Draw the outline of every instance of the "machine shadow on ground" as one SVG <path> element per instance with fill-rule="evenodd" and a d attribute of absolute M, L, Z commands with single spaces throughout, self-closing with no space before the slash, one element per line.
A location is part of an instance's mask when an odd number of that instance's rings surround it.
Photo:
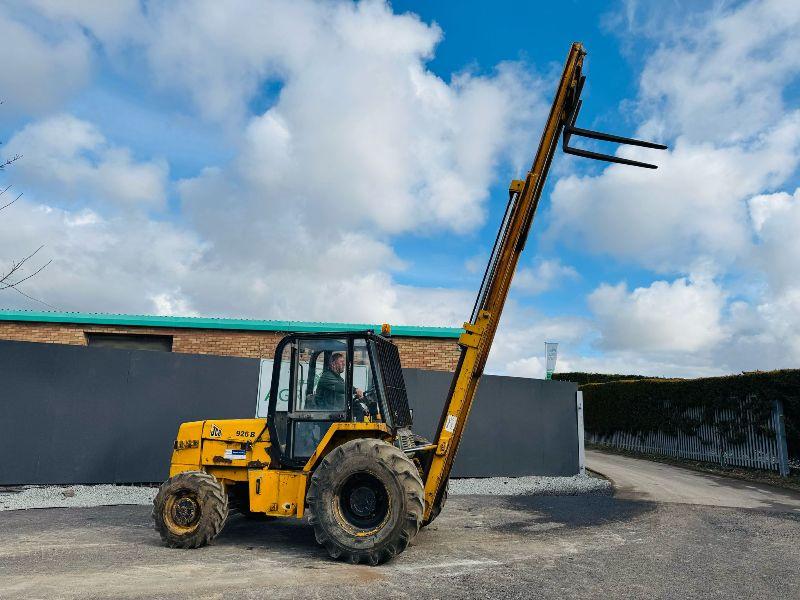
<path fill-rule="evenodd" d="M 209 548 L 223 548 L 240 552 L 250 552 L 268 549 L 294 559 L 304 559 L 329 561 L 328 553 L 315 540 L 313 529 L 306 521 L 287 518 L 267 520 L 248 518 L 233 512 L 228 518 L 222 531 Z M 150 522 L 147 526 L 153 531 L 146 543 L 150 546 L 165 547 L 158 534 L 152 527 Z M 192 552 L 203 551 L 203 548 L 192 550 L 174 549 L 175 552 Z"/>
<path fill-rule="evenodd" d="M 555 523 L 564 528 L 571 529 L 594 527 L 625 521 L 630 521 L 657 509 L 657 505 L 651 502 L 635 500 L 620 500 L 612 496 L 514 496 L 506 497 L 505 502 L 508 507 L 530 515 L 530 520 L 498 525 L 495 529 L 502 532 L 510 532 L 520 528 L 542 523 Z"/>

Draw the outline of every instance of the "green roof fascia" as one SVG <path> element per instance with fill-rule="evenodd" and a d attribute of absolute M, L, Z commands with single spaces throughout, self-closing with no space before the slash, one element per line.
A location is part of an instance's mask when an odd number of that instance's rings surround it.
<path fill-rule="evenodd" d="M 10 310 L 0 310 L 0 321 L 46 322 L 101 325 L 211 329 L 304 332 L 345 331 L 371 330 L 380 334 L 381 324 L 360 324 L 239 319 L 115 314 Z M 459 328 L 416 326 L 392 326 L 392 335 L 404 337 L 458 338 L 463 331 Z"/>

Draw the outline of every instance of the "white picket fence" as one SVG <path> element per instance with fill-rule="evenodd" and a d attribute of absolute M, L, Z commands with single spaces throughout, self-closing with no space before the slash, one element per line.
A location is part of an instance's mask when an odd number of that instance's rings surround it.
<path fill-rule="evenodd" d="M 785 477 L 789 472 L 788 458 L 782 404 L 776 402 L 766 422 L 757 423 L 752 412 L 742 407 L 738 410 L 716 410 L 712 423 L 702 423 L 702 408 L 693 408 L 686 411 L 683 416 L 700 423 L 694 435 L 679 431 L 671 435 L 661 431 L 642 434 L 618 431 L 610 435 L 600 435 L 586 431 L 585 440 L 589 443 L 632 451 L 670 456 L 708 462 L 714 462 L 724 466 L 735 466 L 776 471 Z M 744 436 L 742 443 L 731 443 L 720 430 L 720 425 L 734 423 L 743 430 Z"/>

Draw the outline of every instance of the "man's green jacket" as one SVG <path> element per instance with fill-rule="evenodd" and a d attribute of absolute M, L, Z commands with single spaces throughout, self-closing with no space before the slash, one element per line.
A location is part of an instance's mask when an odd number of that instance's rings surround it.
<path fill-rule="evenodd" d="M 345 397 L 345 381 L 343 377 L 326 367 L 318 380 L 315 395 L 317 410 L 328 410 L 332 411 L 343 410 L 346 408 Z"/>

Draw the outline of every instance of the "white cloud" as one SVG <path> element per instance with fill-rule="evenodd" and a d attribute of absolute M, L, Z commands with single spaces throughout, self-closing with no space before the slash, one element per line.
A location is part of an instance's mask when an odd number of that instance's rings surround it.
<path fill-rule="evenodd" d="M 695 352 L 709 349 L 721 341 L 725 334 L 721 322 L 721 312 L 725 303 L 725 293 L 711 280 L 680 278 L 672 282 L 656 281 L 647 287 L 641 287 L 629 292 L 624 283 L 613 286 L 603 284 L 588 297 L 589 305 L 596 317 L 601 336 L 599 344 L 603 349 L 618 350 L 635 350 L 647 352 Z"/>
<path fill-rule="evenodd" d="M 586 318 L 570 316 L 548 317 L 534 310 L 522 306 L 512 298 L 508 302 L 497 332 L 487 364 L 487 372 L 540 378 L 544 377 L 544 369 L 538 370 L 544 355 L 544 341 L 559 342 L 561 353 L 582 347 L 595 336 L 591 322 Z"/>
<path fill-rule="evenodd" d="M 179 2 L 149 4 L 146 11 L 135 2 L 117 3 L 96 12 L 88 2 L 64 4 L 41 0 L 34 5 L 48 27 L 85 28 L 108 49 L 131 48 L 131 54 L 146 56 L 153 78 L 162 87 L 188 96 L 204 117 L 229 124 L 231 137 L 238 138 L 244 128 L 237 174 L 265 198 L 291 195 L 327 220 L 346 221 L 350 227 L 368 223 L 390 233 L 445 227 L 463 233 L 482 223 L 488 188 L 501 161 L 509 158 L 518 167 L 529 152 L 527 134 L 531 121 L 544 115 L 541 84 L 517 64 L 500 64 L 492 77 L 461 73 L 447 83 L 425 67 L 443 34 L 437 25 L 423 23 L 415 14 L 394 15 L 389 5 L 379 1 L 322 3 L 285 1 L 213 3 Z M 277 100 L 263 115 L 250 116 L 248 106 L 258 103 L 264 87 L 278 85 Z M 120 64 L 126 60 L 117 52 Z"/>
<path fill-rule="evenodd" d="M 545 110 L 540 83 L 517 64 L 500 64 L 492 75 L 459 74 L 447 82 L 426 67 L 443 32 L 412 14 L 397 15 L 383 2 L 321 4 L 312 2 L 192 3 L 118 3 L 94 11 L 91 3 L 38 2 L 14 6 L 36 30 L 90 40 L 121 73 L 132 58 L 142 56 L 160 90 L 185 95 L 204 118 L 224 124 L 237 153 L 228 164 L 212 166 L 174 186 L 181 202 L 181 215 L 166 214 L 167 166 L 158 160 L 137 160 L 128 149 L 113 145 L 94 124 L 64 114 L 26 125 L 7 146 L 25 157 L 9 174 L 31 201 L 15 207 L 32 218 L 28 239 L 41 240 L 56 259 L 49 277 L 39 278 L 33 290 L 53 304 L 90 310 L 188 312 L 205 314 L 350 321 L 387 320 L 395 323 L 460 324 L 467 315 L 473 295 L 460 290 L 422 289 L 397 285 L 391 274 L 406 267 L 392 248 L 392 237 L 402 232 L 470 231 L 482 224 L 488 189 L 503 162 L 521 163 L 522 133 Z M 265 85 L 278 90 L 268 109 L 250 115 Z M 10 235 L 2 255 L 15 255 L 21 240 Z M 0 227 L 13 227 L 17 220 L 7 219 Z M 83 249 L 73 242 L 85 236 Z"/>
<path fill-rule="evenodd" d="M 7 148 L 8 153 L 24 156 L 8 172 L 9 180 L 28 193 L 51 198 L 57 203 L 65 202 L 83 204 L 91 202 L 100 210 L 114 207 L 121 208 L 162 209 L 166 199 L 167 165 L 162 161 L 136 162 L 128 149 L 110 145 L 95 125 L 66 114 L 61 114 L 28 124 L 8 141 Z"/>
<path fill-rule="evenodd" d="M 451 230 L 462 233 L 481 225 L 488 189 L 502 160 L 516 160 L 518 126 L 543 112 L 539 85 L 517 65 L 503 64 L 491 77 L 464 73 L 448 83 L 424 67 L 442 33 L 412 16 L 393 16 L 385 4 L 371 3 L 325 5 L 299 4 L 278 19 L 281 23 L 303 10 L 302 28 L 314 28 L 315 35 L 280 44 L 275 40 L 258 41 L 258 48 L 233 46 L 222 52 L 244 52 L 267 63 L 283 84 L 274 106 L 246 121 L 235 159 L 224 168 L 211 168 L 178 184 L 184 216 L 214 249 L 205 268 L 236 264 L 235 272 L 214 275 L 229 289 L 248 290 L 237 296 L 240 311 L 257 311 L 287 318 L 339 320 L 390 320 L 394 322 L 462 323 L 471 302 L 462 300 L 463 291 L 413 289 L 395 285 L 391 273 L 404 267 L 392 248 L 392 236 L 400 233 Z M 250 26 L 245 16 L 232 17 L 238 8 L 223 19 L 184 11 L 178 16 L 213 27 Z M 230 306 L 230 298 L 205 291 L 198 306 L 216 313 Z M 206 284 L 200 275 L 191 292 L 199 297 Z M 239 101 L 248 97 L 247 87 L 234 87 Z M 159 54 L 153 65 L 169 65 L 172 59 Z M 292 29 L 273 25 L 280 40 Z M 266 77 L 250 64 L 247 77 Z M 212 60 L 210 82 L 204 89 L 215 86 Z M 275 6 L 267 4 L 259 10 L 276 12 Z M 193 87 L 178 76 L 175 84 Z M 187 23 L 180 31 L 197 31 Z M 459 308 L 445 307 L 444 299 Z M 197 40 L 184 40 L 194 48 Z"/>
<path fill-rule="evenodd" d="M 800 187 L 791 195 L 785 192 L 755 196 L 749 202 L 750 215 L 758 242 L 753 254 L 754 259 L 759 269 L 766 273 L 772 290 L 779 294 L 793 288 L 800 288 L 800 279 L 798 279 L 798 265 L 800 265 L 800 206 Z"/>
<path fill-rule="evenodd" d="M 641 7 L 657 14 L 660 27 L 645 26 L 658 48 L 645 61 L 635 113 L 646 121 L 638 132 L 642 137 L 672 140 L 670 152 L 624 149 L 621 155 L 642 156 L 660 165 L 656 173 L 612 165 L 596 177 L 571 176 L 558 181 L 552 196 L 553 205 L 551 235 L 559 235 L 587 249 L 663 272 L 686 272 L 699 254 L 734 268 L 751 252 L 751 232 L 746 201 L 754 195 L 779 188 L 797 169 L 800 159 L 800 111 L 786 105 L 784 91 L 800 73 L 800 4 L 791 0 L 763 0 L 729 6 L 721 5 L 680 20 L 664 19 L 664 6 Z"/>
<path fill-rule="evenodd" d="M 238 166 L 239 176 L 267 202 L 288 197 L 327 222 L 356 227 L 368 224 L 390 233 L 436 227 L 462 232 L 478 226 L 485 216 L 483 207 L 496 163 L 509 148 L 503 144 L 520 113 L 503 98 L 522 93 L 517 80 L 504 75 L 508 65 L 495 79 L 464 77 L 450 87 L 431 73 L 421 71 L 418 57 L 362 72 L 359 56 L 348 65 L 343 59 L 322 74 L 306 67 L 288 80 L 276 105 L 249 123 Z M 464 123 L 480 123 L 465 132 Z"/>
<path fill-rule="evenodd" d="M 717 261 L 731 265 L 751 251 L 747 199 L 765 189 L 779 185 L 796 170 L 800 160 L 800 111 L 787 114 L 776 126 L 765 131 L 761 137 L 750 144 L 718 147 L 707 144 L 694 144 L 683 138 L 677 139 L 671 151 L 658 154 L 653 160 L 659 164 L 659 169 L 654 171 L 617 165 L 606 168 L 600 176 L 569 176 L 558 181 L 552 194 L 550 237 L 558 236 L 594 253 L 607 253 L 614 257 L 660 271 L 687 270 L 698 255 L 714 257 Z"/>
<path fill-rule="evenodd" d="M 202 316 L 191 308 L 186 298 L 181 294 L 180 289 L 172 292 L 164 292 L 158 293 L 150 297 L 153 307 L 154 312 L 159 315 L 196 316 L 194 317 Z"/>
<path fill-rule="evenodd" d="M 77 26 L 88 30 L 108 47 L 128 37 L 145 25 L 142 4 L 139 0 L 115 0 L 111 2 L 98 2 L 94 0 L 72 0 L 65 2 L 58 0 L 26 0 L 16 3 L 18 11 L 21 6 L 30 6 L 54 23 L 69 26 Z"/>
<path fill-rule="evenodd" d="M 500 64 L 489 75 L 464 72 L 445 81 L 426 66 L 444 32 L 412 15 L 395 15 L 385 3 L 239 2 L 67 3 L 40 0 L 14 4 L 14 17 L 0 16 L 0 43 L 20 57 L 0 78 L 8 106 L 27 114 L 49 113 L 19 131 L 6 148 L 25 155 L 8 173 L 27 195 L 0 218 L 0 257 L 17 256 L 32 244 L 44 243 L 55 263 L 26 290 L 66 309 L 458 325 L 467 316 L 475 292 L 398 285 L 393 274 L 407 267 L 393 248 L 398 234 L 472 233 L 482 226 L 489 188 L 509 162 L 516 168 L 529 159 L 530 133 L 542 119 L 551 88 L 518 64 Z M 769 1 L 724 6 L 650 30 L 658 49 L 646 59 L 635 115 L 645 123 L 638 134 L 670 141 L 673 149 L 652 158 L 662 166 L 657 172 L 610 166 L 597 177 L 565 176 L 553 188 L 550 235 L 573 240 L 580 249 L 667 274 L 663 279 L 630 291 L 624 284 L 601 286 L 588 298 L 593 317 L 548 318 L 510 302 L 489 362 L 489 371 L 540 376 L 544 339 L 561 341 L 560 371 L 574 368 L 678 375 L 781 366 L 799 360 L 798 284 L 794 280 L 799 198 L 779 191 L 797 170 L 800 151 L 800 112 L 787 109 L 784 91 L 800 71 L 797 3 Z M 167 212 L 168 168 L 162 160 L 138 156 L 110 140 L 92 123 L 52 112 L 85 83 L 98 56 L 122 77 L 135 60 L 137 83 L 151 83 L 171 101 L 184 100 L 214 128 L 220 125 L 236 155 L 174 185 L 181 213 Z M 534 294 L 576 277 L 574 270 L 554 259 L 520 269 L 514 292 Z M 649 157 L 647 151 L 624 150 L 625 155 Z"/>
<path fill-rule="evenodd" d="M 670 281 L 655 281 L 631 291 L 624 284 L 599 286 L 587 299 L 594 318 L 584 320 L 582 332 L 561 345 L 558 371 L 576 370 L 682 376 L 713 375 L 741 370 L 797 367 L 800 323 L 796 318 L 799 286 L 795 276 L 800 253 L 796 240 L 798 194 L 772 193 L 796 174 L 800 152 L 800 114 L 785 105 L 786 89 L 800 73 L 797 3 L 751 2 L 734 6 L 716 5 L 706 12 L 674 20 L 660 18 L 646 24 L 647 33 L 655 38 L 657 51 L 646 59 L 638 100 L 626 106 L 646 122 L 637 133 L 642 137 L 670 140 L 669 153 L 624 148 L 619 154 L 660 164 L 656 173 L 611 165 L 598 176 L 568 175 L 559 179 L 552 195 L 548 239 L 558 238 L 591 255 L 608 255 L 622 262 L 678 276 Z M 543 376 L 544 370 L 542 349 L 506 346 L 506 362 L 495 360 L 495 368 L 520 375 Z M 644 11 L 660 12 L 661 7 L 652 5 Z M 641 33 L 639 26 L 631 22 L 631 32 Z M 537 339 L 560 339 L 538 333 Z M 639 9 L 629 4 L 629 17 Z"/>
<path fill-rule="evenodd" d="M 631 291 L 623 284 L 599 286 L 588 298 L 602 356 L 571 356 L 566 360 L 586 368 L 606 364 L 610 370 L 628 364 L 661 369 L 653 374 L 700 374 L 795 366 L 800 359 L 795 342 L 800 324 L 794 317 L 797 293 L 796 266 L 800 253 L 795 232 L 800 221 L 797 197 L 777 190 L 793 179 L 800 164 L 800 112 L 787 103 L 787 90 L 800 76 L 800 5 L 792 1 L 768 0 L 715 6 L 680 19 L 666 18 L 664 6 L 627 6 L 631 32 L 649 34 L 657 49 L 645 60 L 637 101 L 627 105 L 644 123 L 637 132 L 640 137 L 666 140 L 672 145 L 668 153 L 624 148 L 619 154 L 659 163 L 657 172 L 610 166 L 596 176 L 569 176 L 559 179 L 552 194 L 551 226 L 548 233 L 594 255 L 607 255 L 621 262 L 677 277 L 670 281 L 656 281 Z M 643 31 L 632 15 L 644 13 Z"/>
<path fill-rule="evenodd" d="M 476 274 L 485 270 L 488 259 L 488 255 L 484 252 L 480 252 L 464 260 L 464 268 L 471 274 Z"/>
<path fill-rule="evenodd" d="M 560 357 L 555 372 L 578 372 L 652 376 L 689 377 L 711 377 L 732 373 L 727 364 L 715 363 L 711 361 L 697 361 L 693 355 L 677 355 L 670 357 L 660 357 L 636 351 L 606 352 L 601 354 L 585 355 L 570 353 Z"/>
<path fill-rule="evenodd" d="M 74 310 L 139 313 L 152 313 L 159 305 L 157 299 L 169 290 L 173 305 L 180 305 L 179 294 L 174 291 L 189 278 L 205 249 L 204 243 L 191 233 L 169 224 L 130 214 L 106 218 L 90 210 L 65 210 L 29 202 L 23 199 L 3 211 L 0 221 L 0 257 L 18 259 L 43 244 L 43 249 L 25 274 L 48 259 L 53 261 L 45 270 L 21 286 L 23 291 L 62 310 Z M 43 306 L 7 290 L 0 294 L 0 306 L 5 308 L 20 307 L 42 310 Z"/>
<path fill-rule="evenodd" d="M 58 107 L 86 83 L 89 77 L 91 64 L 91 51 L 89 42 L 78 28 L 68 28 L 45 35 L 10 17 L 9 11 L 1 10 L 0 15 L 0 53 L 3 57 L 3 67 L 0 71 L 0 87 L 3 104 L 3 117 L 19 115 L 37 115 Z"/>
<path fill-rule="evenodd" d="M 517 359 L 508 363 L 503 370 L 505 375 L 518 377 L 539 378 L 544 378 L 546 371 L 546 362 L 544 357 L 534 356 Z"/>
<path fill-rule="evenodd" d="M 559 259 L 540 259 L 531 267 L 524 267 L 518 269 L 513 282 L 513 287 L 515 291 L 533 295 L 554 289 L 565 281 L 578 279 L 579 275 L 574 267 L 562 264 Z"/>
<path fill-rule="evenodd" d="M 800 4 L 793 0 L 762 0 L 709 10 L 702 26 L 689 18 L 675 28 L 661 28 L 661 34 L 667 39 L 647 61 L 641 80 L 641 99 L 653 116 L 643 130 L 646 134 L 663 133 L 683 136 L 695 143 L 736 143 L 760 136 L 765 128 L 773 124 L 787 111 L 783 91 L 789 81 L 800 69 Z"/>
<path fill-rule="evenodd" d="M 800 360 L 800 315 L 800 285 L 758 305 L 757 311 L 766 324 L 764 331 L 767 335 L 768 339 L 755 350 L 768 356 L 778 354 L 771 363 L 783 366 L 792 365 L 796 368 Z"/>

